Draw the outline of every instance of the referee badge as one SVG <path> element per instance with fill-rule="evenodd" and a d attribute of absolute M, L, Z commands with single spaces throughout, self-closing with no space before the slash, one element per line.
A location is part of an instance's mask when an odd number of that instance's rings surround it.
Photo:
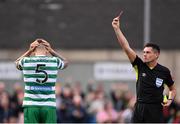
<path fill-rule="evenodd" d="M 163 79 L 157 78 L 156 79 L 156 87 L 160 88 L 159 87 L 163 84 Z"/>

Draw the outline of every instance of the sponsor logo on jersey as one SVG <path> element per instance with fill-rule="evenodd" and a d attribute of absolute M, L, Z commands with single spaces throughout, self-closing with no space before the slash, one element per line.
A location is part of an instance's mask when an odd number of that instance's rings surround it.
<path fill-rule="evenodd" d="M 145 77 L 146 77 L 146 73 L 142 73 L 142 76 Z"/>
<path fill-rule="evenodd" d="M 45 86 L 32 86 L 31 85 L 30 90 L 41 91 L 52 91 L 52 87 L 48 86 L 44 87 Z"/>

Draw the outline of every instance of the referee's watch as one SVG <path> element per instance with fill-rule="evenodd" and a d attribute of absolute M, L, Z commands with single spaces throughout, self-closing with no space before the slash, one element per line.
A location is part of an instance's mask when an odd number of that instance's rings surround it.
<path fill-rule="evenodd" d="M 167 99 L 172 101 L 174 99 Z"/>

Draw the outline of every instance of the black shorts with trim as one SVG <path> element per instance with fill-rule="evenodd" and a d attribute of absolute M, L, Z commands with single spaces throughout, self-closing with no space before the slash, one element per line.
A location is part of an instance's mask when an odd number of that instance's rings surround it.
<path fill-rule="evenodd" d="M 137 102 L 135 105 L 135 109 L 133 114 L 132 121 L 134 123 L 162 123 L 164 122 L 163 115 L 163 107 L 162 105 L 158 103 L 159 104 L 155 104 L 141 103 Z"/>

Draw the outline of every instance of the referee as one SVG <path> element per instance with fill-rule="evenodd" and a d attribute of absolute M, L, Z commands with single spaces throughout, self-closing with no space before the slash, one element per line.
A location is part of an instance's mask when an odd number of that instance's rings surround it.
<path fill-rule="evenodd" d="M 143 60 L 140 59 L 132 48 L 130 47 L 128 42 L 119 27 L 120 25 L 120 21 L 119 23 L 120 16 L 119 16 L 115 18 L 114 18 L 112 22 L 113 27 L 119 43 L 127 55 L 136 72 L 136 81 L 137 79 L 136 88 L 136 92 L 137 98 L 133 115 L 132 120 L 133 123 L 150 123 L 154 122 L 159 123 L 164 122 L 163 119 L 163 107 L 168 106 L 171 104 L 176 94 L 176 90 L 169 69 L 161 65 L 157 62 L 158 57 L 159 59 L 160 52 L 160 48 L 156 44 L 150 43 L 149 43 L 144 46 L 143 53 Z M 169 89 L 168 100 L 167 100 L 163 102 L 163 96 L 164 84 L 166 84 L 167 85 Z"/>

